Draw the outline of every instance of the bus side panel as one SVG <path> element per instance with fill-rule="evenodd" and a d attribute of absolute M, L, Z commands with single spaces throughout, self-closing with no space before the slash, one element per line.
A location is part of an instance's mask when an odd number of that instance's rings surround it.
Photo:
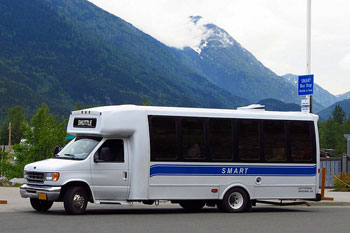
<path fill-rule="evenodd" d="M 260 176 L 260 182 L 255 182 L 255 199 L 272 199 L 276 198 L 281 199 L 287 198 L 310 199 L 315 198 L 316 194 L 316 188 L 315 181 L 317 180 L 317 176 L 308 177 L 292 176 L 285 177 L 281 176 Z"/>
<path fill-rule="evenodd" d="M 256 164 L 176 164 L 164 163 L 162 164 L 154 164 L 150 166 L 149 197 L 151 199 L 221 199 L 228 188 L 237 186 L 245 188 L 251 199 L 297 198 L 304 199 L 311 199 L 316 197 L 316 183 L 317 179 L 316 172 L 316 165 L 312 164 L 308 165 Z M 212 190 L 218 189 L 217 193 Z"/>
<path fill-rule="evenodd" d="M 235 186 L 246 187 L 247 191 L 251 197 L 254 195 L 253 189 L 254 187 L 254 177 L 246 176 L 201 176 L 189 175 L 185 176 L 173 175 L 161 176 L 163 175 L 159 175 L 150 177 L 149 198 L 152 199 L 174 200 L 199 199 L 220 199 L 225 194 L 223 193 L 229 186 Z"/>

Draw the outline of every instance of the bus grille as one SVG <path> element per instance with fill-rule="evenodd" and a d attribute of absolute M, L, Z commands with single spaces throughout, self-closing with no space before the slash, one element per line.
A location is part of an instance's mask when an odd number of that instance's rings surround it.
<path fill-rule="evenodd" d="M 27 179 L 28 183 L 43 183 L 44 181 L 44 173 L 42 172 L 27 172 Z"/>

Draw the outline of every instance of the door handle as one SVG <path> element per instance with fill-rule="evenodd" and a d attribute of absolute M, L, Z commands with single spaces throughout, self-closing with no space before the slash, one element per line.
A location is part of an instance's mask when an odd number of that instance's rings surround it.
<path fill-rule="evenodd" d="M 127 178 L 127 172 L 125 170 L 123 173 L 123 178 L 126 182 Z"/>

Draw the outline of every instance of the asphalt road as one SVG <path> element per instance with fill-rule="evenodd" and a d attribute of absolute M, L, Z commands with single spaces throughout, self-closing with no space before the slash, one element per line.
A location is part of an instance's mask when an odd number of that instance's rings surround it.
<path fill-rule="evenodd" d="M 65 215 L 61 203 L 56 203 L 53 209 L 43 214 L 33 211 L 29 208 L 13 210 L 6 212 L 0 212 L 0 233 L 7 233 L 24 232 L 29 233 L 48 232 L 53 233 L 72 232 L 94 232 L 98 233 L 103 232 L 150 232 L 154 233 L 159 232 L 203 232 L 214 233 L 218 232 L 261 233 L 271 233 L 275 232 L 286 233 L 295 232 L 316 233 L 346 233 L 350 232 L 350 220 L 349 222 L 350 211 L 350 207 L 304 207 L 300 206 L 294 207 L 279 207 L 261 206 L 253 208 L 252 212 L 236 214 L 220 213 L 214 208 L 204 208 L 201 212 L 195 213 L 188 213 L 176 205 L 162 204 L 158 207 L 152 206 L 136 205 L 131 207 L 109 206 L 90 206 L 86 215 L 78 216 L 69 216 Z"/>

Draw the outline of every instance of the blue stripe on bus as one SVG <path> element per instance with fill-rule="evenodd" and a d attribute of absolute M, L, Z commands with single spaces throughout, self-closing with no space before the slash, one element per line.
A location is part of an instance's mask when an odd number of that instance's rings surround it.
<path fill-rule="evenodd" d="M 255 176 L 259 175 L 268 176 L 315 176 L 317 171 L 316 165 L 306 166 L 302 166 L 298 165 L 294 166 L 268 165 L 194 165 L 172 164 L 155 164 L 150 167 L 150 176 L 216 176 Z"/>

